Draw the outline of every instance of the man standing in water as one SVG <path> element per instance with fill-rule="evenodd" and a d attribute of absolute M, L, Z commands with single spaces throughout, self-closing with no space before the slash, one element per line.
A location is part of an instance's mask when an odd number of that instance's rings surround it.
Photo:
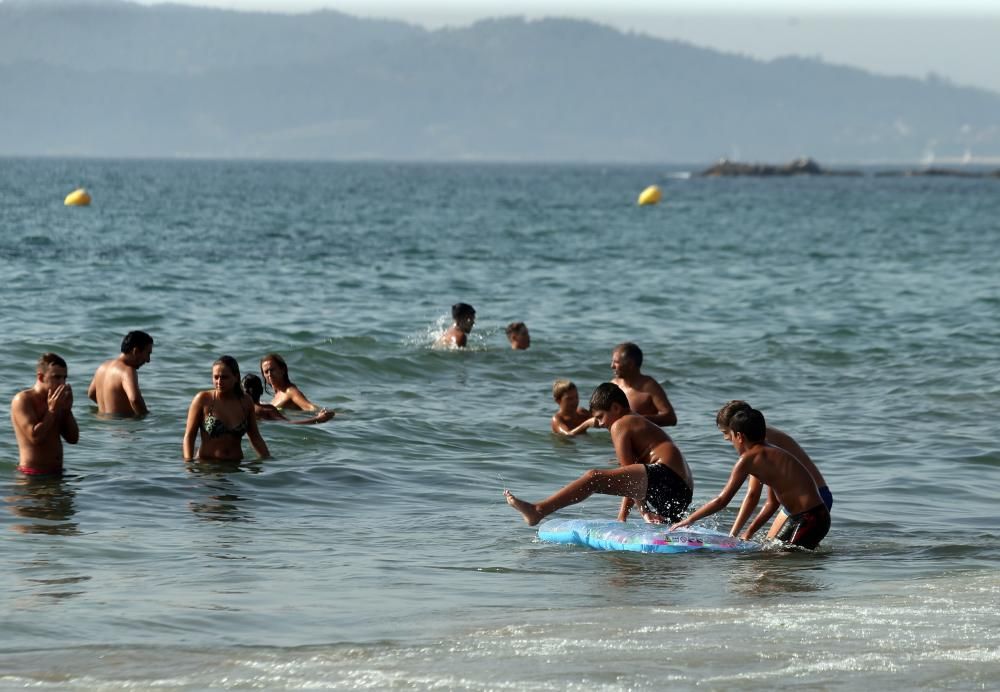
<path fill-rule="evenodd" d="M 611 368 L 616 377 L 611 381 L 622 389 L 628 398 L 631 410 L 660 426 L 673 426 L 677 424 L 676 414 L 662 386 L 651 377 L 640 372 L 643 356 L 641 349 L 635 343 L 625 342 L 615 347 L 612 354 Z"/>
<path fill-rule="evenodd" d="M 153 347 L 153 337 L 142 331 L 131 331 L 123 339 L 121 345 L 121 354 L 117 358 L 106 361 L 98 368 L 88 388 L 88 397 L 96 403 L 101 414 L 125 417 L 140 417 L 149 413 L 139 388 L 137 370 L 150 360 Z"/>
<path fill-rule="evenodd" d="M 60 475 L 63 470 L 63 440 L 70 444 L 76 444 L 79 439 L 79 428 L 71 410 L 73 401 L 72 390 L 67 381 L 67 365 L 64 359 L 53 353 L 44 353 L 38 361 L 34 386 L 15 395 L 11 403 L 11 419 L 19 449 L 19 460 L 18 471 L 28 475 Z"/>

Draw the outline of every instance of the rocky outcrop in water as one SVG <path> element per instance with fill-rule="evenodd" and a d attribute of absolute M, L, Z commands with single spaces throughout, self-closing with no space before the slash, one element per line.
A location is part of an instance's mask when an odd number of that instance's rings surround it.
<path fill-rule="evenodd" d="M 893 171 L 881 171 L 874 174 L 878 177 L 950 177 L 973 178 L 984 178 L 991 177 L 1000 178 L 1000 170 L 991 171 L 938 168 L 925 168 L 921 169 L 912 169 Z"/>
<path fill-rule="evenodd" d="M 817 162 L 810 158 L 800 158 L 786 164 L 741 163 L 723 159 L 698 174 L 703 177 L 777 177 L 800 176 L 864 176 L 864 172 L 857 170 L 823 169 Z M 1000 178 L 1000 169 L 991 171 L 980 169 L 926 167 L 917 169 L 884 170 L 870 173 L 876 177 L 947 177 L 970 178 Z"/>
<path fill-rule="evenodd" d="M 851 175 L 862 175 L 861 171 L 837 170 L 831 170 L 823 169 L 817 162 L 810 158 L 800 158 L 783 165 L 735 162 L 723 159 L 699 174 L 704 177 L 728 177 L 749 176 L 760 177 L 783 176 L 797 176 L 802 175 L 815 176 L 834 175 L 838 176 Z"/>

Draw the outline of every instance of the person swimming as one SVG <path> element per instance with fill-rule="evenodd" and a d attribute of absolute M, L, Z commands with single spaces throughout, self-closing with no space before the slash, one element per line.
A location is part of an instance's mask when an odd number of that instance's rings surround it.
<path fill-rule="evenodd" d="M 278 353 L 269 353 L 260 360 L 260 371 L 265 383 L 265 391 L 269 386 L 274 394 L 270 404 L 280 409 L 285 408 L 295 410 L 316 411 L 320 409 L 317 405 L 310 401 L 302 391 L 290 380 L 288 367 L 284 359 Z"/>
<path fill-rule="evenodd" d="M 275 405 L 259 403 L 264 391 L 264 387 L 260 378 L 256 375 L 251 373 L 243 377 L 242 384 L 244 390 L 250 397 L 253 402 L 255 415 L 258 420 L 285 421 L 294 424 L 314 424 L 326 422 L 335 416 L 335 412 L 320 408 L 318 414 L 310 418 L 290 420 Z"/>
<path fill-rule="evenodd" d="M 454 323 L 436 340 L 435 347 L 440 348 L 466 348 L 468 340 L 468 336 L 474 326 L 476 314 L 474 307 L 466 303 L 459 303 L 453 305 L 451 311 Z"/>

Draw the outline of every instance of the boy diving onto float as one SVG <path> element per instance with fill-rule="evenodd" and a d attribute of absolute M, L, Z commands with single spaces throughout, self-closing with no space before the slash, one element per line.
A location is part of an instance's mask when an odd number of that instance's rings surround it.
<path fill-rule="evenodd" d="M 534 526 L 544 517 L 572 504 L 578 503 L 595 493 L 623 497 L 617 520 L 626 521 L 632 506 L 636 504 L 647 522 L 676 522 L 691 503 L 694 483 L 690 470 L 679 449 L 664 431 L 646 418 L 632 412 L 626 394 L 614 383 L 603 383 L 596 388 L 590 400 L 590 410 L 598 426 L 609 429 L 620 467 L 612 470 L 591 469 L 540 503 L 524 502 L 505 489 L 505 500 L 520 513 L 529 525 Z"/>

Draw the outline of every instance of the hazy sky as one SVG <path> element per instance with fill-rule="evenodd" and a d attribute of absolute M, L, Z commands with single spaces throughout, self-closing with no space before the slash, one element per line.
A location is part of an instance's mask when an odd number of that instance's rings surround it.
<path fill-rule="evenodd" d="M 856 66 L 884 74 L 924 77 L 931 71 L 962 85 L 977 86 L 1000 92 L 1000 0 L 578 0 L 284 0 L 170 0 L 183 4 L 275 12 L 304 12 L 327 8 L 358 16 L 399 19 L 431 28 L 465 25 L 482 18 L 514 15 L 532 18 L 547 16 L 585 18 L 612 26 L 765 59 L 792 54 L 820 57 L 828 62 Z M 158 4 L 163 0 L 137 0 L 143 4 Z"/>

